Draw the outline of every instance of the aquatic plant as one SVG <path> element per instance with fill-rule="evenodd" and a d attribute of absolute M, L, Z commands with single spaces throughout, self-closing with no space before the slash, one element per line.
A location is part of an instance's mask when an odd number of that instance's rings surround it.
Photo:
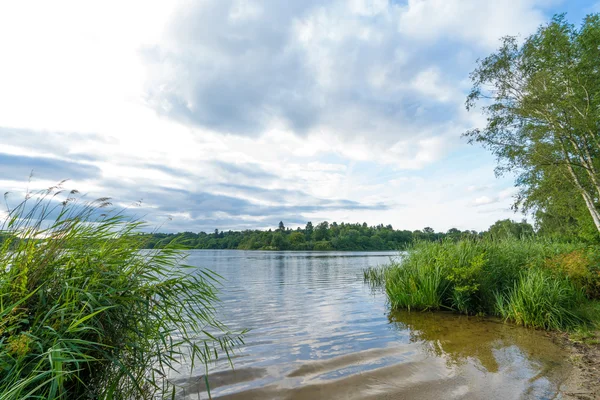
<path fill-rule="evenodd" d="M 241 341 L 241 336 L 229 332 L 214 316 L 219 277 L 210 271 L 184 266 L 181 254 L 171 249 L 140 251 L 142 222 L 126 216 L 126 211 L 113 211 L 107 197 L 85 203 L 75 190 L 64 194 L 58 186 L 39 193 L 29 193 L 24 201 L 9 210 L 1 230 L 3 240 L 0 244 L 0 399 L 6 400 L 27 398 L 52 399 L 129 399 L 171 396 L 176 390 L 167 374 L 181 362 L 208 364 L 222 353 L 227 357 L 233 346 Z M 66 195 L 62 202 L 57 199 Z"/>
<path fill-rule="evenodd" d="M 390 270 L 390 266 L 379 266 L 375 267 L 368 267 L 363 270 L 363 276 L 364 282 L 369 284 L 374 287 L 381 287 L 385 285 L 387 275 Z"/>
<path fill-rule="evenodd" d="M 596 252 L 587 249 L 583 244 L 557 242 L 549 239 L 509 237 L 497 240 L 491 238 L 433 242 L 417 242 L 409 248 L 403 258 L 387 267 L 384 274 L 365 273 L 365 279 L 384 280 L 387 295 L 392 308 L 400 309 L 433 310 L 445 309 L 467 314 L 494 315 L 529 327 L 566 330 L 587 324 L 595 317 L 582 311 L 593 294 L 597 293 L 597 266 L 592 257 Z"/>
<path fill-rule="evenodd" d="M 518 280 L 514 283 L 514 287 L 503 294 L 496 292 L 496 311 L 500 316 L 517 324 L 535 328 L 541 328 L 551 330 L 565 330 L 582 326 L 589 322 L 582 312 L 582 307 L 585 303 L 585 298 L 582 290 L 576 287 L 574 283 L 565 276 L 556 276 L 543 269 L 531 268 L 521 272 Z"/>

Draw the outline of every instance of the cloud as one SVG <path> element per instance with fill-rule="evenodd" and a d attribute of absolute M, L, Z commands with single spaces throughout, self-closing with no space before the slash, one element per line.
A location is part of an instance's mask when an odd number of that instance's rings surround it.
<path fill-rule="evenodd" d="M 463 95 L 453 78 L 464 73 L 451 65 L 442 69 L 437 66 L 439 48 L 419 48 L 413 39 L 399 32 L 398 24 L 406 10 L 394 3 L 355 1 L 349 4 L 343 1 L 299 2 L 283 7 L 279 1 L 247 1 L 219 0 L 186 5 L 173 18 L 166 39 L 145 49 L 144 54 L 150 75 L 146 85 L 147 104 L 160 114 L 190 126 L 238 136 L 259 137 L 268 132 L 288 132 L 313 140 L 324 140 L 329 148 L 342 152 L 344 156 L 359 159 L 380 157 L 381 161 L 417 168 L 440 159 L 453 145 L 450 136 L 457 137 L 468 125 L 461 112 Z"/>
<path fill-rule="evenodd" d="M 207 192 L 191 192 L 169 188 L 159 189 L 155 188 L 149 189 L 146 193 L 152 204 L 160 204 L 160 212 L 152 214 L 151 225 L 159 225 L 161 218 L 173 217 L 173 220 L 164 226 L 166 230 L 180 230 L 192 225 L 196 229 L 212 230 L 216 228 L 237 230 L 252 227 L 274 227 L 281 219 L 290 224 L 306 224 L 306 214 L 344 210 L 350 211 L 361 210 L 387 210 L 391 206 L 382 202 L 370 204 L 365 204 L 345 199 L 318 199 L 304 194 L 298 195 L 276 190 L 269 191 L 261 188 L 229 185 L 239 194 L 224 195 Z M 257 198 L 270 199 L 269 203 L 256 202 Z M 142 204 L 139 212 L 143 213 L 146 209 L 147 205 Z M 250 193 L 251 198 L 244 198 L 239 195 Z M 295 201 L 289 203 L 290 198 Z"/>
<path fill-rule="evenodd" d="M 499 199 L 497 198 L 493 198 L 486 196 L 479 196 L 481 197 L 477 197 L 473 202 L 474 205 L 477 206 L 487 205 L 495 203 L 499 201 Z"/>
<path fill-rule="evenodd" d="M 116 144 L 113 138 L 96 133 L 90 133 L 14 128 L 0 125 L 0 135 L 3 147 L 10 146 L 10 150 L 28 156 L 33 156 L 73 157 L 79 160 L 88 160 L 97 159 L 93 150 L 99 145 Z"/>
<path fill-rule="evenodd" d="M 248 163 L 227 163 L 222 161 L 214 160 L 212 164 L 223 171 L 235 177 L 258 179 L 266 180 L 276 178 L 275 174 L 265 171 L 260 165 Z"/>
<path fill-rule="evenodd" d="M 478 192 L 487 190 L 491 188 L 493 186 L 489 185 L 471 185 L 467 187 L 467 191 L 470 192 Z"/>
<path fill-rule="evenodd" d="M 219 0 L 187 4 L 174 14 L 165 39 L 147 47 L 143 52 L 150 72 L 146 85 L 147 103 L 160 114 L 188 125 L 234 135 L 257 137 L 269 132 L 289 131 L 296 135 L 325 138 L 328 143 L 344 142 L 344 156 L 360 159 L 380 156 L 380 161 L 415 169 L 436 161 L 453 148 L 453 139 L 472 125 L 472 118 L 463 112 L 464 88 L 462 84 L 477 55 L 489 51 L 502 35 L 532 32 L 543 19 L 543 1 L 530 0 L 487 2 L 472 0 L 409 0 L 406 4 L 384 1 L 355 0 L 351 2 L 336 0 L 295 2 L 284 6 L 278 0 L 254 1 Z M 351 151 L 354 143 L 363 151 Z"/>
<path fill-rule="evenodd" d="M 482 206 L 503 202 L 505 203 L 509 200 L 514 198 L 518 191 L 518 188 L 512 187 L 501 190 L 496 194 L 491 196 L 485 195 L 475 198 L 472 204 L 477 207 Z M 473 188 L 473 190 L 468 191 L 473 191 L 486 190 L 475 186 L 470 186 L 469 188 Z"/>
<path fill-rule="evenodd" d="M 399 24 L 400 31 L 418 40 L 425 42 L 434 42 L 438 40 L 449 41 L 467 41 L 483 47 L 488 50 L 497 47 L 499 38 L 506 35 L 526 35 L 535 30 L 546 18 L 543 11 L 543 7 L 549 5 L 547 0 L 501 0 L 491 1 L 469 0 L 408 0 L 407 4 L 403 6 Z"/>
<path fill-rule="evenodd" d="M 3 56 L 0 104 L 0 152 L 6 156 L 0 181 L 3 190 L 23 190 L 31 168 L 35 171 L 33 186 L 44 188 L 64 178 L 72 178 L 69 184 L 92 197 L 110 195 L 125 206 L 144 198 L 140 211 L 154 225 L 169 215 L 175 218 L 165 229 L 219 229 L 274 226 L 282 218 L 286 224 L 303 224 L 307 219 L 391 223 L 396 227 L 415 229 L 428 225 L 444 230 L 461 223 L 461 229 L 482 228 L 508 213 L 498 209 L 482 217 L 473 210 L 474 197 L 508 203 L 509 194 L 499 193 L 513 182 L 494 183 L 492 157 L 467 146 L 459 137 L 465 130 L 482 123 L 481 115 L 464 111 L 465 91 L 469 89 L 468 74 L 477 58 L 489 54 L 501 35 L 531 32 L 545 17 L 546 1 L 524 0 L 489 2 L 470 0 L 313 0 L 286 2 L 275 0 L 215 0 L 156 3 L 132 0 L 126 3 L 109 0 L 95 7 L 68 0 L 59 4 L 39 4 L 37 14 L 17 1 L 0 5 L 0 52 Z"/>
<path fill-rule="evenodd" d="M 96 178 L 101 175 L 101 170 L 95 166 L 79 162 L 73 162 L 59 159 L 43 157 L 33 157 L 4 154 L 0 153 L 0 175 L 2 179 L 11 180 L 27 180 L 30 175 L 40 179 L 66 179 L 70 178 L 79 179 L 85 179 Z"/>

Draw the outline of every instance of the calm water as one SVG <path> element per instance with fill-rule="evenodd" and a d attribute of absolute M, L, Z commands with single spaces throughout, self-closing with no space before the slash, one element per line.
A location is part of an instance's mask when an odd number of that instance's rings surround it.
<path fill-rule="evenodd" d="M 231 371 L 224 362 L 210 368 L 212 398 L 235 399 L 385 399 L 408 398 L 428 399 L 447 398 L 555 398 L 568 369 L 565 353 L 542 333 L 519 328 L 494 321 L 445 314 L 417 313 L 389 313 L 384 294 L 375 292 L 363 283 L 362 268 L 386 263 L 398 254 L 391 252 L 263 252 L 198 250 L 190 252 L 188 264 L 211 268 L 228 281 L 221 295 L 220 319 L 232 329 L 251 328 L 243 347 L 238 350 L 234 359 L 235 371 Z M 174 377 L 183 388 L 178 397 L 184 399 L 207 398 L 202 378 L 204 371 L 199 369 Z"/>

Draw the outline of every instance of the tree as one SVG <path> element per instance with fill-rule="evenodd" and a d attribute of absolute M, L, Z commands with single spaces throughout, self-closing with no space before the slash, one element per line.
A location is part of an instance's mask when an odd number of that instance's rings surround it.
<path fill-rule="evenodd" d="M 301 246 L 305 241 L 305 235 L 301 232 L 295 231 L 297 232 L 292 232 L 289 236 L 289 241 L 293 249 L 294 248 L 295 249 Z"/>
<path fill-rule="evenodd" d="M 314 233 L 314 237 L 315 241 L 319 241 L 326 240 L 329 238 L 329 222 L 325 221 L 318 224 Z"/>
<path fill-rule="evenodd" d="M 598 50 L 600 46 L 600 15 L 588 15 L 579 29 L 568 23 L 563 15 L 559 15 L 519 45 L 515 37 L 504 37 L 499 51 L 480 61 L 471 75 L 473 87 L 467 99 L 467 109 L 471 109 L 479 102 L 485 102 L 483 110 L 487 117 L 487 123 L 484 129 L 474 129 L 465 133 L 471 143 L 476 141 L 493 152 L 499 162 L 497 173 L 516 172 L 520 192 L 515 206 L 542 212 L 548 211 L 550 203 L 559 204 L 568 196 L 577 196 L 594 224 L 597 232 L 600 232 L 600 211 L 598 205 L 600 194 L 600 75 Z"/>
<path fill-rule="evenodd" d="M 306 240 L 309 241 L 312 239 L 313 229 L 314 231 L 313 225 L 311 221 L 307 222 L 305 229 Z"/>
<path fill-rule="evenodd" d="M 459 240 L 462 236 L 463 235 L 461 231 L 459 229 L 455 228 L 450 228 L 446 233 L 446 238 L 453 240 Z"/>
<path fill-rule="evenodd" d="M 532 226 L 525 220 L 518 222 L 513 221 L 509 219 L 501 220 L 494 223 L 489 229 L 487 233 L 490 236 L 495 239 L 512 237 L 519 238 L 530 236 L 534 234 L 534 230 Z"/>
<path fill-rule="evenodd" d="M 283 234 L 282 232 L 277 232 L 273 234 L 270 244 L 272 247 L 278 250 L 285 250 L 289 247 L 288 245 L 289 243 L 287 239 Z"/>
<path fill-rule="evenodd" d="M 278 230 L 281 232 L 285 231 L 285 227 L 283 222 L 281 220 L 278 225 Z"/>

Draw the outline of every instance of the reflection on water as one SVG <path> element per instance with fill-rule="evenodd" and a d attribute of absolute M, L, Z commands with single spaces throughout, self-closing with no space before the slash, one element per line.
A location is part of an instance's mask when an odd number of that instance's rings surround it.
<path fill-rule="evenodd" d="M 221 317 L 232 329 L 251 328 L 245 344 L 234 356 L 235 371 L 222 361 L 211 367 L 211 392 L 214 398 L 241 399 L 320 399 L 437 398 L 554 398 L 567 369 L 563 351 L 543 334 L 494 321 L 440 313 L 390 313 L 383 294 L 374 292 L 362 282 L 362 268 L 387 263 L 394 253 L 343 253 L 211 251 L 192 251 L 187 263 L 211 268 L 228 280 L 221 295 L 223 302 Z M 191 370 L 182 368 L 181 374 L 173 377 L 183 388 L 177 396 L 181 399 L 206 398 L 202 369 Z"/>
<path fill-rule="evenodd" d="M 498 349 L 514 346 L 520 350 L 529 360 L 545 356 L 544 360 L 545 364 L 561 363 L 562 359 L 556 357 L 557 353 L 547 351 L 547 346 L 556 347 L 553 343 L 549 343 L 546 333 L 539 331 L 532 331 L 497 320 L 445 313 L 413 312 L 399 311 L 390 313 L 390 321 L 398 330 L 410 332 L 411 342 L 422 342 L 424 350 L 436 356 L 445 358 L 450 364 L 458 365 L 463 364 L 471 360 L 477 361 L 488 372 L 499 372 Z M 557 348 L 558 355 L 563 355 Z"/>

